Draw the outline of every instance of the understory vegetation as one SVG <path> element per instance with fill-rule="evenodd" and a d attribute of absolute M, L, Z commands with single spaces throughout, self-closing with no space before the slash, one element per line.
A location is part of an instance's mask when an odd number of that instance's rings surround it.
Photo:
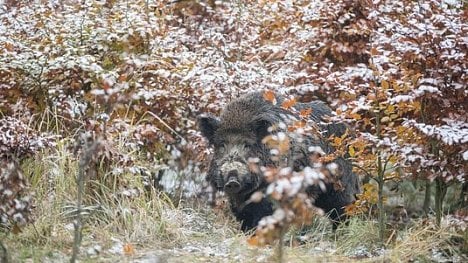
<path fill-rule="evenodd" d="M 121 173 L 117 184 L 116 177 L 87 181 L 82 208 L 83 231 L 80 252 L 80 262 L 114 262 L 118 261 L 151 262 L 163 261 L 172 262 L 267 262 L 276 261 L 277 255 L 274 246 L 252 246 L 249 236 L 239 231 L 239 223 L 233 219 L 226 204 L 219 200 L 214 209 L 207 205 L 206 199 L 198 197 L 180 198 L 153 188 L 146 188 L 143 177 L 128 173 Z M 284 237 L 285 262 L 331 262 L 367 260 L 371 262 L 446 261 L 463 261 L 463 254 L 466 249 L 466 232 L 461 231 L 454 216 L 446 216 L 440 227 L 436 226 L 434 217 L 392 218 L 388 223 L 385 245 L 379 244 L 378 223 L 372 215 L 354 216 L 348 224 L 333 232 L 331 224 L 326 218 L 317 216 L 309 226 L 291 229 Z M 46 151 L 28 159 L 21 167 L 23 173 L 29 175 L 30 189 L 34 189 L 34 222 L 2 234 L 2 241 L 12 262 L 22 262 L 30 260 L 34 262 L 63 262 L 69 260 L 74 244 L 74 222 L 76 214 L 77 186 L 74 175 L 78 173 L 78 162 L 72 153 L 59 146 L 55 152 Z M 417 198 L 403 201 L 421 204 L 423 199 Z M 124 184 L 126 189 L 120 188 L 118 184 Z M 450 194 L 458 195 L 459 191 Z"/>
<path fill-rule="evenodd" d="M 457 0 L 397 1 L 338 0 L 306 1 L 228 1 L 182 0 L 177 1 L 121 0 L 90 1 L 0 0 L 0 262 L 333 262 L 466 262 L 468 258 L 468 108 L 467 69 L 468 31 L 466 2 Z M 295 188 L 292 174 L 282 174 L 279 166 L 269 170 L 272 185 L 282 180 L 281 189 L 272 187 L 266 195 L 278 204 L 276 215 L 283 214 L 253 233 L 242 234 L 222 193 L 214 190 L 204 178 L 212 151 L 195 126 L 200 113 L 218 114 L 229 101 L 249 92 L 264 90 L 264 98 L 274 103 L 275 93 L 287 98 L 280 106 L 303 117 L 310 114 L 308 110 L 296 111 L 295 104 L 319 99 L 328 103 L 335 112 L 330 121 L 344 122 L 350 129 L 341 137 L 332 137 L 330 142 L 336 150 L 332 155 L 317 157 L 317 163 L 329 163 L 339 156 L 349 157 L 362 182 L 362 192 L 346 210 L 350 220 L 334 231 L 325 216 L 314 213 L 307 196 L 298 194 L 305 186 Z M 300 119 L 286 129 L 292 132 L 309 133 L 315 125 Z M 280 154 L 289 150 L 289 144 L 273 136 L 266 141 Z M 294 176 L 307 176 L 304 171 Z"/>

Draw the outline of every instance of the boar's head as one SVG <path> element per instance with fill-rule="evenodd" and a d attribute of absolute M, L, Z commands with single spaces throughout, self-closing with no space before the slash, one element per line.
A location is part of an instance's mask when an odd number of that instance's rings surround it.
<path fill-rule="evenodd" d="M 268 134 L 268 128 L 273 124 L 278 122 L 279 115 L 278 108 L 263 99 L 261 95 L 257 94 L 252 98 L 242 97 L 228 104 L 221 114 L 219 118 L 208 115 L 201 115 L 198 119 L 198 123 L 200 131 L 214 149 L 214 153 L 207 176 L 212 185 L 230 195 L 242 196 L 251 193 L 256 190 L 264 184 L 263 176 L 257 167 L 268 165 L 270 162 L 270 153 L 266 146 L 262 143 L 262 139 Z"/>

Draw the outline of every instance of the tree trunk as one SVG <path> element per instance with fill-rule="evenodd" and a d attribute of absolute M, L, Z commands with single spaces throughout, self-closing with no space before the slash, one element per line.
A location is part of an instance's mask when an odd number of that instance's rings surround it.
<path fill-rule="evenodd" d="M 464 182 L 462 186 L 462 190 L 460 194 L 460 208 L 464 208 L 464 207 L 468 206 L 468 182 Z"/>
<path fill-rule="evenodd" d="M 447 184 L 441 178 L 437 178 L 436 181 L 435 203 L 436 220 L 436 224 L 440 227 L 441 221 L 443 214 L 443 204 L 447 191 Z"/>
<path fill-rule="evenodd" d="M 424 199 L 423 210 L 425 214 L 426 218 L 427 216 L 428 218 L 430 205 L 431 197 L 431 182 L 428 180 L 427 179 L 425 186 L 425 195 Z"/>
<path fill-rule="evenodd" d="M 378 156 L 378 176 L 377 180 L 378 184 L 378 207 L 379 211 L 378 215 L 379 229 L 379 238 L 382 243 L 384 243 L 385 231 L 385 215 L 383 199 L 384 199 L 383 189 L 384 185 L 384 172 L 383 170 L 381 156 Z"/>
<path fill-rule="evenodd" d="M 277 248 L 277 262 L 279 263 L 283 263 L 284 261 L 284 238 L 286 231 L 286 227 L 282 226 L 280 230 L 280 236 L 278 242 L 279 242 Z"/>

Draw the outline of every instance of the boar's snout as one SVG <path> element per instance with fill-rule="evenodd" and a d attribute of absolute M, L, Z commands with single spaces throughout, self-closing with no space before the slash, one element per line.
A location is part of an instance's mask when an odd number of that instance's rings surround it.
<path fill-rule="evenodd" d="M 228 193 L 233 194 L 239 192 L 241 188 L 241 184 L 240 184 L 237 170 L 233 170 L 228 173 L 228 178 L 227 182 L 224 186 L 224 191 Z"/>

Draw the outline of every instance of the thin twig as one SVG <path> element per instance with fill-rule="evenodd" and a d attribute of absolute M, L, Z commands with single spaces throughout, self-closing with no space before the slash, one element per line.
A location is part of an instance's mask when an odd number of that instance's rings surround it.
<path fill-rule="evenodd" d="M 183 141 L 185 142 L 185 138 L 172 128 L 164 121 L 158 116 L 152 112 L 148 111 L 146 112 L 145 113 L 145 114 L 148 113 L 159 121 L 167 128 L 178 137 Z"/>
<path fill-rule="evenodd" d="M 85 174 L 90 162 L 92 161 L 94 154 L 98 149 L 100 143 L 99 139 L 95 139 L 90 145 L 85 145 L 82 155 L 79 162 L 79 169 L 77 179 L 77 191 L 78 189 L 77 198 L 77 206 L 76 217 L 74 223 L 74 236 L 73 253 L 70 262 L 72 263 L 76 262 L 77 257 L 79 253 L 80 246 L 82 238 L 82 216 L 81 218 L 82 210 L 82 201 L 84 189 L 84 184 Z"/>

